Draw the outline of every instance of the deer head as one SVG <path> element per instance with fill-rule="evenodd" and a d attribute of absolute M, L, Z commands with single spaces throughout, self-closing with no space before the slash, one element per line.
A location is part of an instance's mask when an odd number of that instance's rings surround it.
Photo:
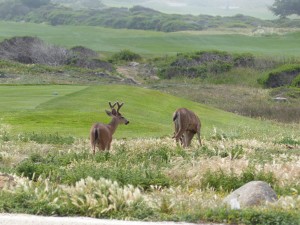
<path fill-rule="evenodd" d="M 124 103 L 115 102 L 113 105 L 111 102 L 109 102 L 110 110 L 105 110 L 108 116 L 112 117 L 111 123 L 107 124 L 99 123 L 95 123 L 92 127 L 90 133 L 90 138 L 93 151 L 94 155 L 96 146 L 101 150 L 109 150 L 111 145 L 112 137 L 117 128 L 119 124 L 125 124 L 125 125 L 129 124 L 129 121 L 119 112 Z M 116 104 L 117 105 L 117 109 L 115 109 Z"/>
<path fill-rule="evenodd" d="M 122 116 L 122 115 L 119 111 L 123 105 L 124 103 L 119 104 L 119 102 L 117 102 L 113 104 L 112 105 L 110 101 L 109 104 L 111 111 L 105 110 L 108 116 L 112 117 L 114 119 L 110 122 L 116 122 L 118 124 L 123 124 L 127 125 L 129 122 L 126 118 Z M 117 109 L 115 109 L 115 105 L 117 105 Z"/>

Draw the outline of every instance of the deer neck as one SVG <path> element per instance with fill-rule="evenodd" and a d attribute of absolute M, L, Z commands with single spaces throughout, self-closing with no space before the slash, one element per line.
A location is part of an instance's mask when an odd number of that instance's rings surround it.
<path fill-rule="evenodd" d="M 119 123 L 118 122 L 116 118 L 113 118 L 109 124 L 108 125 L 109 128 L 112 134 L 116 131 L 117 128 Z"/>

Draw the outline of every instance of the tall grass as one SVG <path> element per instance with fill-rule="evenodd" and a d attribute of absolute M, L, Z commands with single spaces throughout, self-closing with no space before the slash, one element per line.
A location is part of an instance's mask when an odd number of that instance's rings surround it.
<path fill-rule="evenodd" d="M 13 142 L 0 139 L 1 147 L 0 156 L 0 171 L 14 174 L 15 184 L 0 191 L 0 211 L 38 214 L 45 215 L 77 215 L 104 218 L 152 220 L 169 220 L 195 222 L 217 222 L 253 224 L 253 219 L 262 224 L 271 224 L 280 220 L 279 224 L 296 224 L 299 220 L 298 210 L 300 202 L 299 191 L 299 141 L 297 137 L 283 136 L 279 142 L 271 138 L 267 139 L 261 138 L 256 139 L 236 138 L 215 129 L 204 141 L 204 146 L 199 147 L 195 139 L 190 148 L 182 149 L 175 145 L 175 141 L 169 138 L 149 138 L 126 140 L 114 140 L 111 152 L 98 152 L 94 156 L 90 149 L 88 139 L 76 139 L 74 144 L 40 144 L 33 141 L 29 142 L 20 139 Z M 231 191 L 252 180 L 265 180 L 272 185 L 279 197 L 277 202 L 263 206 L 235 211 L 227 209 L 222 205 L 222 199 Z M 288 140 L 289 146 L 285 146 Z"/>

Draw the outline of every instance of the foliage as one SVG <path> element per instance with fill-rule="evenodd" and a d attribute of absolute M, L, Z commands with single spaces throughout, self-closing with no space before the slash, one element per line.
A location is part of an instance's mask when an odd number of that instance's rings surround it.
<path fill-rule="evenodd" d="M 270 31 L 266 31 L 266 35 L 253 37 L 252 35 L 230 34 L 226 31 L 216 34 L 209 32 L 198 35 L 192 32 L 176 32 L 166 33 L 149 31 L 122 29 L 112 29 L 100 27 L 95 28 L 90 26 L 52 26 L 45 24 L 23 23 L 19 23 L 4 21 L 0 22 L 1 29 L 0 40 L 9 39 L 13 36 L 28 36 L 38 37 L 46 42 L 67 48 L 71 48 L 75 46 L 81 45 L 103 54 L 102 56 L 108 56 L 123 49 L 129 49 L 146 58 L 161 56 L 173 56 L 180 52 L 186 53 L 189 52 L 215 50 L 222 51 L 226 51 L 230 53 L 250 53 L 255 56 L 260 55 L 262 59 L 266 57 L 266 62 L 260 65 L 270 65 L 269 61 L 280 58 L 286 61 L 289 56 L 292 62 L 294 56 L 294 64 L 300 53 L 294 49 L 297 49 L 299 40 L 299 32 L 287 33 L 282 33 L 282 29 L 270 29 Z M 132 45 L 132 40 L 134 40 L 135 45 Z"/>
<path fill-rule="evenodd" d="M 276 182 L 275 176 L 271 173 L 266 173 L 263 171 L 256 172 L 254 168 L 250 167 L 244 170 L 240 175 L 235 174 L 232 172 L 229 174 L 224 173 L 224 171 L 220 170 L 216 172 L 209 171 L 209 170 L 204 174 L 202 184 L 202 188 L 210 187 L 213 188 L 218 191 L 222 191 L 229 192 L 237 189 L 248 182 L 257 180 L 264 181 L 270 184 L 270 185 L 274 185 Z"/>
<path fill-rule="evenodd" d="M 205 212 L 205 216 L 208 220 L 213 222 L 218 221 L 224 221 L 230 224 L 245 224 L 249 225 L 258 224 L 266 224 L 270 225 L 275 224 L 286 225 L 291 224 L 295 225 L 298 224 L 300 217 L 295 213 L 293 213 L 263 210 L 248 209 L 240 211 L 236 210 L 229 210 L 224 208 L 220 208 L 216 210 L 210 210 L 207 212 Z"/>
<path fill-rule="evenodd" d="M 42 133 L 38 134 L 34 132 L 30 133 L 24 133 L 23 135 L 19 135 L 18 138 L 22 140 L 24 142 L 30 141 L 34 141 L 41 144 L 45 143 L 46 144 L 72 144 L 74 141 L 74 137 L 70 136 L 66 136 L 66 137 L 59 135 L 58 133 L 54 134 L 44 134 Z"/>
<path fill-rule="evenodd" d="M 138 54 L 131 51 L 127 49 L 125 49 L 121 50 L 121 51 L 114 54 L 113 53 L 112 60 L 113 61 L 117 61 L 115 62 L 122 61 L 137 61 L 141 59 L 141 56 Z"/>
<path fill-rule="evenodd" d="M 298 76 L 295 77 L 297 78 L 294 78 L 292 82 L 292 86 L 300 88 L 300 71 Z"/>
<path fill-rule="evenodd" d="M 11 60 L 26 64 L 39 64 L 51 66 L 56 66 L 67 65 L 76 66 L 84 68 L 95 69 L 101 68 L 111 71 L 113 67 L 110 63 L 103 61 L 97 58 L 97 53 L 93 52 L 91 49 L 85 48 L 81 46 L 77 46 L 69 50 L 65 48 L 47 43 L 40 39 L 35 37 L 25 36 L 23 37 L 15 37 L 7 39 L 0 43 L 0 59 Z"/>
<path fill-rule="evenodd" d="M 296 166 L 299 160 L 297 149 L 294 151 L 283 149 L 286 142 L 275 143 L 270 139 L 260 138 L 255 140 L 234 138 L 212 139 L 205 139 L 205 146 L 199 148 L 195 141 L 189 149 L 180 149 L 171 138 L 153 139 L 114 140 L 112 150 L 108 152 L 99 152 L 93 155 L 89 149 L 87 140 L 78 140 L 70 145 L 51 145 L 20 141 L 5 143 L 0 164 L 5 162 L 5 168 L 10 168 L 11 173 L 22 167 L 27 169 L 24 175 L 28 176 L 31 170 L 31 179 L 14 175 L 15 184 L 0 191 L 0 212 L 66 216 L 85 216 L 101 218 L 161 221 L 167 220 L 191 222 L 261 224 L 297 224 L 299 220 L 298 210 L 300 202 L 299 193 L 299 184 L 293 183 L 299 180 L 299 168 Z M 264 180 L 272 185 L 279 196 L 279 200 L 275 203 L 239 210 L 231 210 L 222 206 L 222 200 L 228 192 L 252 180 Z M 146 170 L 153 174 L 159 171 L 164 177 L 164 181 L 168 180 L 169 186 L 162 185 L 155 177 L 148 176 L 153 181 L 146 186 L 140 174 L 135 172 Z M 221 154 L 206 155 L 205 148 L 221 152 L 225 150 L 244 149 L 241 157 L 232 157 Z M 108 177 L 94 176 L 99 170 L 108 171 Z M 262 151 L 269 157 L 270 161 L 261 161 L 260 157 Z M 17 163 L 23 153 L 28 158 Z M 117 182 L 113 170 L 121 174 Z M 300 141 L 292 137 L 295 142 Z M 8 154 L 11 158 L 8 162 Z M 78 179 L 72 180 L 72 176 Z"/>
<path fill-rule="evenodd" d="M 151 9 L 140 6 L 134 6 L 131 8 L 125 8 L 103 7 L 96 2 L 86 2 L 81 10 L 77 10 L 76 4 L 73 4 L 74 9 L 58 5 L 47 4 L 49 0 L 41 0 L 37 1 L 27 0 L 23 2 L 14 2 L 6 1 L 0 4 L 1 11 L 0 17 L 1 19 L 18 21 L 23 20 L 29 22 L 48 23 L 54 25 L 77 25 L 100 26 L 116 28 L 138 29 L 145 30 L 152 30 L 168 32 L 187 30 L 199 30 L 222 27 L 226 27 L 253 28 L 258 26 L 277 27 L 277 21 L 270 21 L 262 20 L 252 17 L 239 14 L 231 17 L 210 16 L 204 15 L 195 16 L 191 15 L 169 14 L 162 13 Z M 293 27 L 298 26 L 297 23 L 286 23 Z"/>
<path fill-rule="evenodd" d="M 300 15 L 300 2 L 297 0 L 275 0 L 275 2 L 273 4 L 270 8 L 270 9 L 275 15 L 279 16 L 284 17 L 295 14 L 296 15 Z"/>
<path fill-rule="evenodd" d="M 295 82 L 294 85 L 298 84 L 296 83 L 298 82 L 293 80 L 300 74 L 300 66 L 297 64 L 287 64 L 269 72 L 264 78 L 259 81 L 261 83 L 266 87 L 274 88 L 276 87 L 285 86 L 289 86 L 293 84 L 293 82 Z"/>
<path fill-rule="evenodd" d="M 230 54 L 229 52 L 217 51 L 197 51 L 199 52 L 187 53 L 178 53 L 176 57 L 171 58 L 167 61 L 160 65 L 160 69 L 159 74 L 162 78 L 170 79 L 176 77 L 200 78 L 205 79 L 213 75 L 222 74 L 231 71 L 232 68 L 237 67 L 255 67 L 255 59 L 253 55 L 249 54 Z M 157 64 L 160 63 L 159 60 L 155 60 Z M 161 60 L 165 60 L 162 57 Z"/>
<path fill-rule="evenodd" d="M 143 168 L 134 166 L 132 165 L 138 165 L 141 160 L 140 156 L 133 157 L 130 161 L 122 162 L 126 155 L 121 145 L 121 147 L 115 155 L 103 152 L 93 159 L 88 153 L 78 154 L 57 154 L 59 153 L 45 155 L 43 158 L 41 155 L 34 154 L 19 164 L 16 169 L 17 173 L 35 181 L 38 177 L 47 178 L 53 181 L 59 179 L 61 183 L 68 184 L 74 184 L 81 179 L 90 176 L 95 179 L 99 179 L 102 177 L 116 181 L 123 185 L 131 184 L 142 188 L 146 190 L 150 188 L 151 185 L 168 186 L 170 185 L 170 181 L 162 172 L 160 167 L 165 165 L 164 164 L 157 166 L 155 170 L 150 169 L 154 166 L 151 162 L 144 162 Z M 107 163 L 116 165 L 112 167 L 107 165 Z M 103 165 L 101 166 L 97 166 L 97 162 Z"/>

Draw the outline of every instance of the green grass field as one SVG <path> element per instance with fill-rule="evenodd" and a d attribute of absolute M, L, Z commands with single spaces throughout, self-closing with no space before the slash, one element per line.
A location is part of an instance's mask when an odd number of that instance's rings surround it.
<path fill-rule="evenodd" d="M 30 132 L 66 135 L 77 137 L 87 138 L 91 125 L 97 121 L 108 123 L 110 119 L 103 110 L 108 109 L 108 101 L 116 101 L 125 102 L 122 111 L 123 115 L 131 122 L 128 126 L 121 125 L 118 129 L 115 136 L 121 138 L 158 137 L 171 136 L 173 132 L 172 113 L 179 107 L 186 107 L 192 109 L 199 115 L 202 122 L 202 132 L 204 137 L 210 137 L 213 133 L 215 128 L 221 134 L 231 137 L 263 138 L 265 136 L 295 136 L 299 135 L 299 129 L 296 127 L 288 126 L 284 128 L 280 125 L 265 121 L 256 120 L 240 116 L 203 105 L 181 98 L 144 88 L 140 88 L 129 86 L 110 85 L 98 86 L 90 86 L 43 85 L 39 86 L 0 86 L 0 101 L 1 123 L 9 125 L 12 133 L 16 135 L 20 133 Z"/>
<path fill-rule="evenodd" d="M 189 52 L 201 50 L 222 50 L 232 52 L 248 52 L 260 55 L 285 56 L 300 56 L 299 33 L 291 33 L 284 35 L 270 35 L 261 37 L 257 37 L 238 34 L 210 34 L 206 32 L 184 32 L 166 33 L 150 31 L 115 29 L 111 29 L 98 27 L 78 26 L 51 26 L 44 24 L 18 23 L 12 22 L 2 22 L 0 24 L 1 30 L 0 37 L 0 41 L 6 38 L 10 38 L 14 36 L 35 36 L 41 38 L 47 42 L 64 46 L 71 47 L 81 45 L 103 53 L 108 52 L 109 54 L 124 49 L 128 49 L 146 56 L 174 54 L 178 52 Z"/>

